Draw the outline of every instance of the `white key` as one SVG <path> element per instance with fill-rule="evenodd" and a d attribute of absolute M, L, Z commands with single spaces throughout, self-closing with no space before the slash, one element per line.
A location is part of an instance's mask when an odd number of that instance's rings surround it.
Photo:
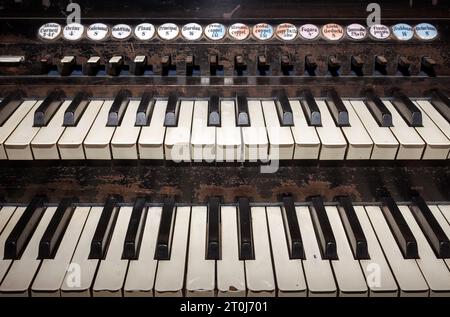
<path fill-rule="evenodd" d="M 221 127 L 216 127 L 216 161 L 220 162 L 229 161 L 227 162 L 240 161 L 241 159 L 241 128 L 236 126 L 235 101 L 227 100 L 223 100 L 220 102 L 221 112 Z"/>
<path fill-rule="evenodd" d="M 306 280 L 308 287 L 308 295 L 312 297 L 321 296 L 333 297 L 336 296 L 337 290 L 330 263 L 328 260 L 323 260 L 321 255 L 308 207 L 296 207 L 296 211 L 300 229 L 306 259 L 302 261 Z"/>
<path fill-rule="evenodd" d="M 65 232 L 54 258 L 52 259 L 44 259 L 32 285 L 31 293 L 33 297 L 40 296 L 53 296 L 60 297 L 60 288 L 64 280 L 64 277 L 69 265 L 77 244 L 90 210 L 90 207 L 77 207 L 74 212 Z"/>
<path fill-rule="evenodd" d="M 314 126 L 309 126 L 304 113 L 298 100 L 290 100 L 290 104 L 292 109 L 294 121 L 294 125 L 291 129 L 295 144 L 294 159 L 318 159 L 320 151 L 320 140 L 316 130 Z"/>
<path fill-rule="evenodd" d="M 366 281 L 370 291 L 370 296 L 375 297 L 398 297 L 398 290 L 396 282 L 378 241 L 369 219 L 363 206 L 355 206 L 354 209 L 367 241 L 367 245 L 370 259 L 360 260 L 361 266 L 365 275 Z"/>
<path fill-rule="evenodd" d="M 430 205 L 428 206 L 436 219 L 441 227 L 448 238 L 450 238 L 450 223 L 446 220 L 445 216 L 448 216 L 448 219 L 450 219 L 450 205 L 440 205 L 438 206 L 434 205 Z M 449 269 L 450 271 L 450 259 L 446 258 L 448 259 L 444 259 L 444 261 Z"/>
<path fill-rule="evenodd" d="M 137 260 L 130 260 L 124 290 L 124 296 L 145 297 L 149 297 L 153 296 L 153 291 L 158 261 L 154 259 L 158 233 L 162 210 L 162 207 L 149 207 L 147 211 L 147 216 L 141 243 L 139 255 Z"/>
<path fill-rule="evenodd" d="M 16 208 L 17 207 L 9 206 L 5 206 L 0 209 L 0 234 L 1 234 L 15 210 Z M 1 258 L 1 253 L 0 256 Z M 1 281 L 1 277 L 0 279 Z"/>
<path fill-rule="evenodd" d="M 254 252 L 255 260 L 245 260 L 245 266 L 247 289 L 248 289 L 247 296 L 251 297 L 254 296 L 276 296 L 275 287 L 274 274 L 272 268 L 272 264 L 269 239 L 267 230 L 266 211 L 264 207 L 251 207 L 252 232 L 253 236 Z"/>
<path fill-rule="evenodd" d="M 186 296 L 193 297 L 191 296 L 213 297 L 215 293 L 215 260 L 205 260 L 206 252 L 207 213 L 207 206 L 193 206 L 192 209 L 190 228 L 189 247 L 187 268 L 186 281 Z"/>
<path fill-rule="evenodd" d="M 4 124 L 0 128 L 0 160 L 4 160 L 8 159 L 4 144 L 6 140 L 9 136 L 33 107 L 36 103 L 36 100 L 29 101 L 25 101 L 21 103 L 19 107 L 15 110 Z"/>
<path fill-rule="evenodd" d="M 396 240 L 392 234 L 388 225 L 380 208 L 376 206 L 366 206 L 365 209 L 375 231 L 382 248 L 400 289 L 400 296 L 417 296 L 419 297 L 428 296 L 429 292 L 428 286 L 415 260 L 413 259 L 405 259 L 397 244 Z"/>
<path fill-rule="evenodd" d="M 348 113 L 350 126 L 341 128 L 347 140 L 348 144 L 348 150 L 346 156 L 346 160 L 361 159 L 370 159 L 373 147 L 373 142 L 365 128 L 363 124 L 352 107 L 349 100 L 345 100 L 347 101 L 343 101 Z"/>
<path fill-rule="evenodd" d="M 176 162 L 186 161 L 190 161 L 190 149 L 191 127 L 194 103 L 194 101 L 182 100 L 180 105 L 178 123 L 177 127 L 166 127 L 166 137 L 164 142 L 165 156 L 166 160 L 172 160 Z"/>
<path fill-rule="evenodd" d="M 154 106 L 152 116 L 149 125 L 141 128 L 141 133 L 139 139 L 139 153 L 140 159 L 147 159 L 164 160 L 164 139 L 166 131 L 164 124 L 165 113 L 167 105 L 167 100 L 156 100 Z"/>
<path fill-rule="evenodd" d="M 248 100 L 248 108 L 251 126 L 247 127 L 242 127 L 243 146 L 244 158 L 247 161 L 255 161 L 259 160 L 263 161 L 267 161 L 269 148 L 267 133 L 263 114 L 260 101 L 256 100 Z"/>
<path fill-rule="evenodd" d="M 408 206 L 398 206 L 416 240 L 418 249 L 419 257 L 416 261 L 421 271 L 427 282 L 430 289 L 430 296 L 450 296 L 450 272 L 442 259 L 438 259 L 416 221 L 415 220 Z"/>
<path fill-rule="evenodd" d="M 33 160 L 33 156 L 30 144 L 32 140 L 37 133 L 41 127 L 33 127 L 34 118 L 34 114 L 36 110 L 42 102 L 42 100 L 36 102 L 32 108 L 23 119 L 20 123 L 15 129 L 4 143 L 7 155 L 10 160 Z"/>
<path fill-rule="evenodd" d="M 183 294 L 184 279 L 188 237 L 189 229 L 190 214 L 191 208 L 189 207 L 177 207 L 175 224 L 172 241 L 171 255 L 170 260 L 159 261 L 158 264 L 155 286 L 155 296 L 160 296 L 181 297 Z"/>
<path fill-rule="evenodd" d="M 391 160 L 395 159 L 399 145 L 398 141 L 394 136 L 389 128 L 385 127 L 380 127 L 377 122 L 372 115 L 364 102 L 359 100 L 353 100 L 349 102 L 357 114 L 361 122 L 362 122 L 374 143 L 374 146 L 372 152 L 371 159 L 380 160 Z"/>
<path fill-rule="evenodd" d="M 3 207 L 1 211 L 4 224 L 5 225 L 1 232 L 0 237 L 0 282 L 7 272 L 10 266 L 13 261 L 8 259 L 3 258 L 4 253 L 4 249 L 6 240 L 15 226 L 22 215 L 26 208 L 24 207 Z M 9 217 L 9 221 L 6 224 L 5 219 Z M 13 213 L 12 216 L 8 217 L 8 213 Z"/>
<path fill-rule="evenodd" d="M 64 114 L 71 102 L 70 100 L 64 102 L 59 108 L 47 126 L 41 127 L 39 131 L 36 135 L 31 142 L 31 148 L 35 159 L 48 160 L 57 160 L 60 158 L 57 146 L 57 142 L 64 131 L 65 127 L 63 126 Z"/>
<path fill-rule="evenodd" d="M 274 101 L 270 100 L 262 100 L 261 103 L 263 111 L 270 145 L 269 148 L 269 160 L 290 160 L 293 158 L 294 150 L 294 142 L 291 131 L 290 127 L 286 126 L 286 127 L 280 125 L 279 118 L 277 112 L 276 106 Z"/>
<path fill-rule="evenodd" d="M 80 238 L 70 264 L 65 275 L 64 280 L 61 286 L 61 296 L 66 296 L 70 297 L 81 296 L 85 297 L 90 295 L 90 291 L 97 268 L 99 260 L 95 259 L 89 259 L 90 245 L 93 237 L 100 217 L 102 212 L 103 207 L 92 207 Z"/>
<path fill-rule="evenodd" d="M 110 143 L 116 127 L 112 126 L 107 126 L 109 111 L 113 103 L 113 100 L 106 100 L 103 104 L 83 143 L 86 159 L 99 160 L 111 160 Z"/>
<path fill-rule="evenodd" d="M 338 257 L 338 260 L 332 260 L 331 262 L 339 290 L 339 296 L 344 297 L 348 296 L 355 297 L 357 296 L 366 297 L 368 291 L 364 275 L 361 269 L 361 267 L 358 261 L 354 259 L 352 251 L 348 242 L 347 237 L 338 212 L 337 208 L 333 206 L 326 206 L 326 210 L 333 233 L 335 237 Z"/>
<path fill-rule="evenodd" d="M 42 260 L 38 259 L 37 260 L 40 241 L 57 207 L 48 207 L 45 211 L 29 242 L 19 260 L 14 261 L 0 286 L 0 292 L 4 296 L 28 296 L 28 292 L 36 272 Z"/>
<path fill-rule="evenodd" d="M 97 116 L 104 102 L 98 100 L 94 100 L 89 103 L 81 118 L 79 120 L 76 126 L 66 127 L 63 133 L 58 142 L 58 146 L 61 159 L 66 160 L 81 160 L 86 159 L 83 147 L 83 142 Z"/>
<path fill-rule="evenodd" d="M 101 260 L 95 280 L 93 288 L 93 297 L 122 297 L 122 286 L 124 285 L 128 264 L 128 260 L 123 260 L 122 257 L 125 237 L 132 211 L 132 207 L 121 207 L 118 216 L 105 259 Z"/>
<path fill-rule="evenodd" d="M 236 207 L 230 206 L 222 206 L 220 214 L 221 216 L 221 259 L 216 261 L 217 267 L 217 282 L 218 296 L 240 297 L 244 297 L 246 293 L 245 274 L 244 261 L 239 260 L 238 234 L 237 227 L 237 220 Z"/>
<path fill-rule="evenodd" d="M 392 119 L 393 127 L 389 127 L 399 142 L 400 144 L 399 150 L 396 158 L 400 160 L 406 159 L 411 160 L 420 160 L 425 146 L 425 143 L 419 135 L 415 130 L 414 127 L 410 127 L 403 119 L 397 111 L 390 101 L 383 100 L 383 102 L 392 115 Z"/>
<path fill-rule="evenodd" d="M 421 106 L 416 100 L 415 105 L 422 111 L 422 117 L 423 127 L 416 127 L 416 130 L 425 142 L 426 144 L 422 159 L 446 159 L 449 154 L 450 146 L 450 124 L 447 123 L 449 135 L 445 135 L 438 126 Z M 445 125 L 443 125 L 443 126 L 445 130 Z"/>
<path fill-rule="evenodd" d="M 439 205 L 439 208 L 449 224 L 450 224 L 450 205 Z"/>
<path fill-rule="evenodd" d="M 202 161 L 213 162 L 215 158 L 216 127 L 212 126 L 208 126 L 208 101 L 203 100 L 195 101 L 194 108 L 193 120 L 192 124 L 191 147 L 191 156 L 193 161 L 201 162 Z"/>
<path fill-rule="evenodd" d="M 129 103 L 123 118 L 120 126 L 116 127 L 116 129 L 112 138 L 111 145 L 112 154 L 114 159 L 138 159 L 137 142 L 141 128 L 141 127 L 135 125 L 136 117 L 136 113 L 140 102 L 136 100 L 129 101 Z"/>
<path fill-rule="evenodd" d="M 267 218 L 270 235 L 270 239 L 275 271 L 278 291 L 278 296 L 307 296 L 307 289 L 303 269 L 302 260 L 298 259 L 290 259 L 286 238 L 286 234 L 282 216 L 280 207 L 267 207 Z"/>
<path fill-rule="evenodd" d="M 346 148 L 347 150 L 347 143 L 343 134 L 339 127 L 336 126 L 332 117 L 324 101 L 316 100 L 318 106 L 321 114 L 322 126 L 315 128 L 318 134 L 322 145 L 319 160 L 343 160 L 345 156 Z"/>

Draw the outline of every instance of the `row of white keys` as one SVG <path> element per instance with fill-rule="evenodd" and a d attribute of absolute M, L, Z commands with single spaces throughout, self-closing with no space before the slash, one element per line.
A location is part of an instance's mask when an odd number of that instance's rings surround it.
<path fill-rule="evenodd" d="M 164 160 L 164 141 L 166 133 L 166 128 L 164 125 L 164 121 L 167 104 L 167 100 L 157 100 L 154 105 L 153 113 L 148 126 L 142 127 L 138 142 L 139 154 L 140 159 L 147 159 Z"/>
<path fill-rule="evenodd" d="M 306 282 L 303 271 L 302 259 L 290 259 L 288 249 L 284 225 L 280 207 L 267 207 L 267 219 L 271 245 L 273 261 L 276 278 L 278 294 L 279 297 L 286 296 L 294 297 L 295 296 L 303 297 L 307 295 L 307 291 Z"/>
<path fill-rule="evenodd" d="M 158 232 L 162 211 L 162 207 L 149 207 L 147 211 L 146 223 L 144 229 L 141 242 L 139 255 L 137 260 L 130 260 L 126 279 L 124 287 L 124 296 L 133 297 L 150 297 L 154 295 L 154 286 L 158 261 L 154 259 L 155 252 L 155 248 L 157 241 Z"/>
<path fill-rule="evenodd" d="M 111 147 L 112 155 L 114 159 L 138 159 L 137 141 L 140 133 L 141 127 L 135 125 L 137 109 L 138 109 L 140 102 L 137 100 L 131 100 L 128 104 L 126 111 L 121 122 L 120 126 L 116 127 L 114 134 L 111 141 Z"/>
<path fill-rule="evenodd" d="M 243 159 L 247 161 L 255 161 L 260 160 L 264 162 L 268 160 L 269 146 L 268 139 L 266 130 L 266 126 L 260 100 L 248 100 L 248 108 L 251 126 L 247 127 L 242 127 Z"/>
<path fill-rule="evenodd" d="M 290 100 L 290 103 L 293 114 L 294 124 L 291 128 L 292 135 L 295 143 L 294 156 L 294 160 L 301 159 L 318 159 L 321 145 L 319 137 L 316 130 L 314 126 L 309 126 L 306 119 L 305 115 L 298 100 Z"/>
<path fill-rule="evenodd" d="M 3 279 L 9 268 L 13 260 L 3 258 L 5 244 L 6 240 L 25 210 L 25 207 L 4 207 L 1 209 L 0 220 L 2 224 L 0 228 L 0 273 L 0 284 Z"/>
<path fill-rule="evenodd" d="M 69 225 L 68 225 L 54 258 L 50 259 L 44 259 L 36 276 L 31 289 L 31 296 L 53 296 L 60 297 L 60 288 L 63 282 L 78 241 L 91 208 L 89 207 L 77 207 L 74 211 L 71 219 Z"/>
<path fill-rule="evenodd" d="M 429 205 L 429 207 L 434 216 L 445 233 L 448 238 L 450 239 L 450 205 Z M 449 258 L 443 260 L 446 264 L 449 270 L 450 270 L 450 260 Z"/>
<path fill-rule="evenodd" d="M 83 142 L 88 134 L 93 123 L 96 119 L 99 112 L 104 102 L 100 100 L 92 100 L 88 105 L 82 116 L 79 120 L 76 126 L 66 127 L 60 138 L 58 142 L 58 146 L 61 159 L 66 160 L 82 160 L 86 159 L 85 153 L 84 151 Z"/>
<path fill-rule="evenodd" d="M 241 128 L 236 125 L 235 102 L 234 100 L 223 100 L 220 102 L 221 116 L 221 127 L 216 127 L 216 160 L 220 162 L 239 161 L 241 160 L 242 152 L 242 143 Z"/>
<path fill-rule="evenodd" d="M 112 126 L 107 126 L 108 117 L 110 109 L 113 103 L 113 100 L 106 100 L 103 104 L 92 126 L 83 143 L 86 157 L 86 159 L 97 160 L 111 160 L 110 143 L 116 127 Z"/>
<path fill-rule="evenodd" d="M 8 272 L 4 278 L 0 286 L 0 293 L 4 296 L 28 296 L 33 279 L 41 263 L 41 259 L 38 259 L 39 243 L 52 217 L 56 210 L 56 207 L 47 207 L 44 214 L 40 220 L 38 225 L 19 260 L 15 260 L 11 265 Z"/>
<path fill-rule="evenodd" d="M 205 161 L 210 162 L 214 161 L 216 157 L 216 127 L 212 126 L 208 126 L 208 101 L 203 100 L 194 102 L 194 110 L 192 124 L 191 147 L 191 154 L 192 160 L 197 162 L 201 161 Z"/>

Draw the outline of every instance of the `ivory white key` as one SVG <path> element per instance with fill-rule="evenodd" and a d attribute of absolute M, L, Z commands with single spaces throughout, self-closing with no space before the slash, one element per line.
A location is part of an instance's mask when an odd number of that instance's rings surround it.
<path fill-rule="evenodd" d="M 441 227 L 448 238 L 450 238 L 450 223 L 446 219 L 446 215 L 448 220 L 449 218 L 450 220 L 450 205 L 428 205 L 428 206 L 436 219 Z M 446 258 L 448 259 L 443 259 L 446 264 L 449 270 L 450 270 L 450 259 Z"/>
<path fill-rule="evenodd" d="M 370 293 L 369 295 L 373 297 L 396 297 L 398 294 L 398 288 L 395 279 L 387 262 L 369 219 L 363 206 L 354 206 L 355 212 L 358 218 L 358 220 L 365 235 L 370 259 L 360 260 L 360 263 L 363 270 Z"/>
<path fill-rule="evenodd" d="M 29 101 L 25 101 L 21 103 L 19 107 L 15 110 L 4 124 L 0 128 L 0 160 L 4 160 L 8 159 L 4 144 L 7 139 L 10 135 L 20 123 L 33 107 L 36 103 L 36 100 L 31 100 Z"/>
<path fill-rule="evenodd" d="M 321 141 L 321 149 L 319 159 L 322 160 L 342 160 L 344 159 L 347 147 L 347 143 L 343 134 L 339 127 L 336 126 L 332 117 L 324 101 L 316 100 L 318 106 L 321 114 L 322 126 L 315 128 L 318 134 Z"/>
<path fill-rule="evenodd" d="M 276 296 L 276 292 L 274 276 L 272 268 L 272 264 L 266 217 L 266 211 L 264 207 L 251 207 L 252 232 L 253 236 L 254 252 L 254 260 L 245 260 L 245 268 L 247 288 L 247 296 L 251 297 L 254 296 L 258 297 L 263 296 Z"/>
<path fill-rule="evenodd" d="M 16 207 L 10 206 L 5 206 L 0 209 L 0 235 L 7 224 L 15 210 L 16 210 Z M 0 258 L 2 255 L 3 254 L 0 254 Z M 0 279 L 1 281 L 1 277 Z"/>
<path fill-rule="evenodd" d="M 177 207 L 175 224 L 172 241 L 171 254 L 170 260 L 159 261 L 158 264 L 155 286 L 155 296 L 168 296 L 172 297 L 177 296 L 182 296 L 183 292 L 185 269 L 187 250 L 187 245 L 189 230 L 189 226 L 191 207 Z"/>
<path fill-rule="evenodd" d="M 95 100 L 89 103 L 85 111 L 76 126 L 66 127 L 63 133 L 58 142 L 58 146 L 61 159 L 66 160 L 79 160 L 86 159 L 83 147 L 83 142 L 98 114 L 104 102 L 105 101 Z"/>
<path fill-rule="evenodd" d="M 149 159 L 164 160 L 164 140 L 166 132 L 166 128 L 164 124 L 165 113 L 167 105 L 167 100 L 156 100 L 153 111 L 152 115 L 151 120 L 148 126 L 142 127 L 138 142 L 139 148 L 139 155 L 140 159 Z"/>
<path fill-rule="evenodd" d="M 365 209 L 375 231 L 382 248 L 400 289 L 400 296 L 428 296 L 429 292 L 428 286 L 415 260 L 416 259 L 405 259 L 397 244 L 379 206 L 366 206 Z"/>
<path fill-rule="evenodd" d="M 267 217 L 273 260 L 277 284 L 278 296 L 307 296 L 307 289 L 303 269 L 302 260 L 298 259 L 290 260 L 286 238 L 285 228 L 283 222 L 283 218 L 280 207 L 267 207 Z"/>
<path fill-rule="evenodd" d="M 116 127 L 114 134 L 112 138 L 111 145 L 112 154 L 114 159 L 138 159 L 137 141 L 140 133 L 141 127 L 135 125 L 136 117 L 136 113 L 140 102 L 137 100 L 131 100 L 128 105 L 120 126 Z"/>
<path fill-rule="evenodd" d="M 450 224 L 450 205 L 439 205 L 439 208 L 449 224 Z"/>
<path fill-rule="evenodd" d="M 408 206 L 398 206 L 401 212 L 413 234 L 417 242 L 419 257 L 416 261 L 422 273 L 425 278 L 430 289 L 430 296 L 450 296 L 450 272 L 442 259 L 437 258 L 435 254 L 412 214 Z"/>
<path fill-rule="evenodd" d="M 35 159 L 48 160 L 56 160 L 60 159 L 57 144 L 58 141 L 65 129 L 64 125 L 63 127 L 64 114 L 71 101 L 69 100 L 63 103 L 59 108 L 47 126 L 41 128 L 31 142 L 31 148 Z"/>
<path fill-rule="evenodd" d="M 1 282 L 8 270 L 13 260 L 5 259 L 3 258 L 4 253 L 4 249 L 6 240 L 22 215 L 26 208 L 24 207 L 3 207 L 1 211 L 1 217 L 3 225 L 0 230 L 1 230 L 0 239 L 0 282 Z M 9 217 L 7 216 L 12 213 Z"/>
<path fill-rule="evenodd" d="M 365 128 L 363 124 L 358 117 L 356 113 L 350 104 L 350 101 L 346 100 L 347 101 L 343 101 L 348 113 L 350 126 L 342 127 L 341 128 L 348 143 L 348 148 L 346 156 L 346 160 L 359 159 L 370 159 L 373 147 L 373 142 Z"/>
<path fill-rule="evenodd" d="M 221 206 L 221 259 L 216 261 L 217 269 L 217 282 L 218 296 L 243 297 L 246 295 L 245 271 L 244 265 L 244 261 L 239 260 L 238 234 L 237 227 L 237 218 L 236 207 L 232 206 Z"/>
<path fill-rule="evenodd" d="M 349 296 L 353 297 L 357 296 L 366 297 L 368 291 L 364 275 L 358 260 L 355 260 L 351 249 L 347 239 L 346 233 L 342 224 L 337 208 L 333 206 L 327 206 L 326 209 L 327 213 L 336 241 L 338 260 L 331 260 L 331 262 L 339 290 L 339 296 L 344 297 Z"/>
<path fill-rule="evenodd" d="M 394 160 L 396 156 L 398 150 L 399 144 L 397 140 L 389 128 L 385 127 L 380 127 L 376 121 L 363 101 L 357 100 L 351 100 L 350 104 L 354 110 L 365 127 L 373 142 L 374 142 L 374 146 L 372 152 L 371 159 L 380 160 Z"/>
<path fill-rule="evenodd" d="M 308 295 L 312 297 L 321 296 L 333 297 L 336 296 L 337 290 L 330 263 L 328 260 L 323 260 L 320 251 L 308 207 L 296 207 L 296 211 L 301 234 L 302 234 L 302 240 L 306 259 L 302 261 L 306 280 L 308 287 Z"/>
<path fill-rule="evenodd" d="M 60 288 L 64 280 L 64 277 L 69 265 L 85 223 L 90 211 L 91 207 L 77 207 L 74 212 L 65 232 L 54 258 L 52 259 L 44 259 L 34 280 L 31 291 L 32 296 L 46 296 L 44 297 L 53 296 L 60 297 Z"/>
<path fill-rule="evenodd" d="M 291 127 L 291 130 L 293 137 L 295 145 L 294 154 L 294 159 L 318 159 L 320 151 L 320 140 L 315 127 L 313 126 L 309 126 L 304 113 L 298 100 L 290 100 L 290 104 L 292 109 L 294 122 L 294 126 Z"/>
<path fill-rule="evenodd" d="M 249 116 L 251 119 L 249 127 L 242 127 L 243 146 L 244 158 L 245 160 L 254 162 L 260 160 L 263 162 L 267 161 L 269 148 L 267 133 L 263 114 L 261 106 L 261 102 L 257 100 L 248 100 L 248 106 Z"/>
<path fill-rule="evenodd" d="M 89 259 L 90 245 L 103 209 L 103 207 L 92 207 L 84 227 L 70 264 L 64 277 L 64 280 L 61 287 L 61 296 L 66 296 L 70 297 L 81 296 L 85 297 L 90 295 L 90 291 L 97 268 L 99 260 L 95 259 Z"/>
<path fill-rule="evenodd" d="M 31 285 L 36 272 L 41 264 L 41 260 L 37 259 L 40 241 L 57 207 L 48 207 L 45 211 L 25 250 L 20 259 L 13 262 L 8 272 L 4 278 L 0 286 L 0 293 L 4 296 L 28 296 Z"/>
<path fill-rule="evenodd" d="M 192 126 L 191 145 L 191 156 L 193 161 L 199 162 L 203 161 L 212 162 L 215 160 L 216 134 L 216 128 L 213 126 L 208 126 L 208 101 L 204 100 L 199 100 L 194 102 L 194 109 Z"/>
<path fill-rule="evenodd" d="M 172 160 L 176 162 L 186 161 L 190 161 L 190 149 L 191 127 L 194 104 L 194 101 L 182 100 L 180 106 L 179 112 L 178 125 L 175 127 L 166 127 L 166 137 L 164 143 L 165 156 L 166 160 Z"/>
<path fill-rule="evenodd" d="M 229 161 L 241 161 L 241 128 L 236 126 L 235 104 L 235 100 L 223 100 L 220 102 L 221 112 L 221 116 L 222 122 L 221 127 L 216 127 L 216 161 L 220 162 Z"/>
<path fill-rule="evenodd" d="M 287 126 L 281 126 L 278 117 L 276 106 L 274 100 L 262 100 L 261 103 L 264 115 L 267 130 L 268 138 L 270 144 L 269 149 L 269 160 L 290 160 L 293 158 L 294 150 L 294 142 L 291 131 L 291 128 Z M 251 118 L 250 122 L 253 120 Z"/>
<path fill-rule="evenodd" d="M 189 247 L 186 278 L 186 296 L 190 296 L 213 297 L 215 294 L 215 260 L 205 260 L 206 250 L 207 214 L 207 206 L 193 206 L 192 211 L 190 225 Z"/>
<path fill-rule="evenodd" d="M 23 119 L 16 127 L 4 143 L 7 155 L 10 160 L 33 160 L 33 156 L 30 144 L 32 140 L 37 133 L 41 127 L 33 127 L 34 117 L 34 113 L 43 101 L 41 100 L 34 103 L 34 105 L 31 109 Z"/>
<path fill-rule="evenodd" d="M 124 287 L 124 296 L 145 297 L 149 297 L 153 296 L 153 291 L 158 261 L 154 259 L 156 244 L 162 209 L 161 207 L 149 207 L 147 211 L 147 216 L 141 243 L 140 248 L 139 256 L 137 260 L 130 260 L 126 280 Z"/>
<path fill-rule="evenodd" d="M 123 260 L 122 257 L 124 241 L 132 211 L 132 207 L 121 207 L 118 216 L 111 239 L 105 259 L 101 260 L 93 287 L 93 297 L 122 297 L 122 288 L 124 284 L 129 260 Z"/>
<path fill-rule="evenodd" d="M 83 143 L 85 154 L 87 159 L 100 160 L 111 160 L 111 156 L 110 143 L 116 127 L 112 126 L 107 126 L 109 111 L 112 105 L 113 100 L 106 100 L 103 104 Z"/>
<path fill-rule="evenodd" d="M 397 111 L 390 101 L 383 100 L 383 102 L 392 115 L 393 127 L 389 127 L 399 142 L 400 144 L 398 152 L 396 158 L 401 160 L 405 159 L 412 160 L 420 160 L 422 156 L 423 151 L 425 147 L 425 143 L 413 127 L 409 126 L 403 119 Z"/>

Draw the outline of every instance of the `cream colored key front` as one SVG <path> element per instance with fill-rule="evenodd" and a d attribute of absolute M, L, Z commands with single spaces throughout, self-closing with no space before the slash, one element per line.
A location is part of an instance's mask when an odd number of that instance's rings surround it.
<path fill-rule="evenodd" d="M 129 101 L 129 103 L 123 118 L 120 126 L 116 127 L 114 134 L 112 138 L 111 145 L 112 154 L 114 159 L 138 159 L 138 155 L 137 142 L 141 128 L 141 127 L 135 125 L 136 117 L 136 113 L 140 102 L 136 100 Z"/>
<path fill-rule="evenodd" d="M 198 162 L 204 161 L 211 162 L 215 161 L 216 143 L 216 127 L 212 126 L 208 126 L 208 101 L 204 100 L 199 100 L 194 102 L 194 110 L 192 124 L 191 147 L 191 156 L 193 161 Z"/>
<path fill-rule="evenodd" d="M 180 106 L 179 112 L 178 125 L 175 127 L 168 127 L 166 130 L 166 135 L 164 143 L 165 159 L 167 160 L 171 160 L 175 162 L 187 162 L 191 160 L 190 150 L 191 128 L 193 111 L 194 105 L 194 101 L 182 100 Z"/>
<path fill-rule="evenodd" d="M 269 148 L 267 133 L 263 114 L 261 106 L 261 102 L 258 100 L 248 100 L 248 108 L 250 120 L 250 127 L 242 127 L 243 148 L 244 156 L 245 161 L 251 161 L 255 162 L 259 160 L 263 161 L 267 161 Z"/>
<path fill-rule="evenodd" d="M 164 127 L 164 123 L 165 113 L 167 105 L 167 100 L 156 100 L 150 123 L 148 126 L 142 127 L 138 142 L 139 154 L 140 159 L 164 160 L 164 140 L 166 132 L 166 127 Z"/>
<path fill-rule="evenodd" d="M 216 161 L 221 162 L 226 162 L 241 161 L 241 128 L 236 126 L 235 101 L 227 100 L 223 100 L 220 102 L 221 112 L 221 127 L 216 128 L 216 140 L 217 144 L 216 149 Z"/>

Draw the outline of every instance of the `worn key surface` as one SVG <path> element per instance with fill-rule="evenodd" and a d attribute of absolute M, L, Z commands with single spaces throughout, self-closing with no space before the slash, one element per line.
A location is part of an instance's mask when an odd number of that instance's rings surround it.
<path fill-rule="evenodd" d="M 155 100 L 154 100 L 152 92 L 145 92 L 142 96 L 136 113 L 136 117 L 135 126 L 148 126 L 151 120 L 151 119 L 153 112 Z"/>

